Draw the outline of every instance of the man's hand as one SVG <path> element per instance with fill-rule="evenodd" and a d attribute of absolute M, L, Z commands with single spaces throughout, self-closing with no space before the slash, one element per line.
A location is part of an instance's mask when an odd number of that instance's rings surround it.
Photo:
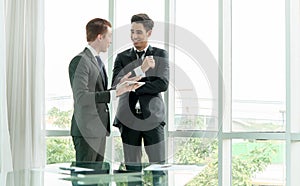
<path fill-rule="evenodd" d="M 146 56 L 141 66 L 141 68 L 144 73 L 150 69 L 148 68 L 154 68 L 155 66 L 155 61 L 153 57 L 154 56 Z"/>
<path fill-rule="evenodd" d="M 126 74 L 120 81 L 116 88 L 116 95 L 117 97 L 127 92 L 132 91 L 133 91 L 141 86 L 138 83 L 134 84 L 136 83 L 131 84 L 127 83 L 123 83 L 126 81 L 132 81 L 136 82 L 142 78 L 139 76 L 137 76 L 129 78 L 131 74 L 131 72 L 130 72 Z"/>
<path fill-rule="evenodd" d="M 129 92 L 134 90 L 140 87 L 142 85 L 137 84 L 139 83 L 130 84 L 126 82 L 124 83 L 119 83 L 116 88 L 116 95 L 117 97 L 127 92 Z"/>

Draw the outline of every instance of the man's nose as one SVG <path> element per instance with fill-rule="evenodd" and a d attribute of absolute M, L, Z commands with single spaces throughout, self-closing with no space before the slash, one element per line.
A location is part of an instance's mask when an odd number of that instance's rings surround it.
<path fill-rule="evenodd" d="M 132 38 L 135 39 L 137 38 L 137 34 L 133 33 L 132 34 Z"/>

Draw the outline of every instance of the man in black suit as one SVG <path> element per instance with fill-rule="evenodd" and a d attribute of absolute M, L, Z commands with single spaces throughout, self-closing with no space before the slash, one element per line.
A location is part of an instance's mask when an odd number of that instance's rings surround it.
<path fill-rule="evenodd" d="M 116 85 L 124 74 L 131 72 L 132 75 L 141 76 L 141 81 L 146 83 L 132 92 L 123 94 L 119 99 L 114 126 L 119 127 L 123 144 L 124 156 L 127 169 L 140 169 L 140 166 L 135 167 L 134 165 L 141 163 L 142 151 L 142 139 L 150 162 L 161 163 L 165 162 L 165 138 L 164 134 L 165 118 L 165 106 L 161 94 L 167 90 L 169 82 L 169 73 L 168 54 L 165 50 L 150 46 L 148 43 L 148 39 L 151 35 L 152 29 L 155 23 L 145 14 L 132 15 L 131 22 L 131 39 L 134 46 L 118 54 L 115 60 L 113 74 L 112 85 Z"/>
<path fill-rule="evenodd" d="M 99 56 L 100 52 L 106 52 L 112 40 L 112 32 L 111 23 L 106 20 L 99 18 L 95 18 L 87 23 L 86 28 L 86 34 L 88 45 L 84 50 L 73 58 L 69 65 L 69 75 L 74 101 L 74 111 L 71 126 L 71 133 L 76 153 L 76 161 L 103 161 L 105 152 L 106 138 L 110 133 L 110 129 L 109 108 L 107 104 L 115 97 L 127 92 L 135 89 L 137 85 L 132 85 L 124 84 L 117 86 L 116 90 L 108 90 L 107 87 L 108 82 L 105 67 Z M 121 81 L 122 82 L 126 80 L 136 80 L 136 78 L 128 78 L 130 73 L 124 76 Z"/>

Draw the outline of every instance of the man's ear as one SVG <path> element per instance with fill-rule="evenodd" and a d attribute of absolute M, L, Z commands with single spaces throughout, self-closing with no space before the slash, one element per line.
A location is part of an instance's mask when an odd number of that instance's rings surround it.
<path fill-rule="evenodd" d="M 147 36 L 150 37 L 152 33 L 152 30 L 148 30 L 150 31 L 147 31 Z"/>
<path fill-rule="evenodd" d="M 102 40 L 103 36 L 102 34 L 98 34 L 97 37 L 99 40 Z"/>

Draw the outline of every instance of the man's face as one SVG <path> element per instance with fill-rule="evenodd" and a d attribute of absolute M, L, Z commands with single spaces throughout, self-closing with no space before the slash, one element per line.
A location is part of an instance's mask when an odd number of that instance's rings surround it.
<path fill-rule="evenodd" d="M 151 30 L 150 30 L 147 32 L 142 23 L 137 23 L 133 22 L 131 25 L 131 40 L 132 40 L 135 47 L 139 50 L 143 50 L 147 45 L 148 39 L 151 35 Z"/>
<path fill-rule="evenodd" d="M 108 27 L 108 29 L 106 33 L 107 34 L 102 35 L 101 39 L 99 43 L 100 47 L 100 51 L 103 52 L 107 52 L 107 50 L 112 42 L 112 28 Z"/>

